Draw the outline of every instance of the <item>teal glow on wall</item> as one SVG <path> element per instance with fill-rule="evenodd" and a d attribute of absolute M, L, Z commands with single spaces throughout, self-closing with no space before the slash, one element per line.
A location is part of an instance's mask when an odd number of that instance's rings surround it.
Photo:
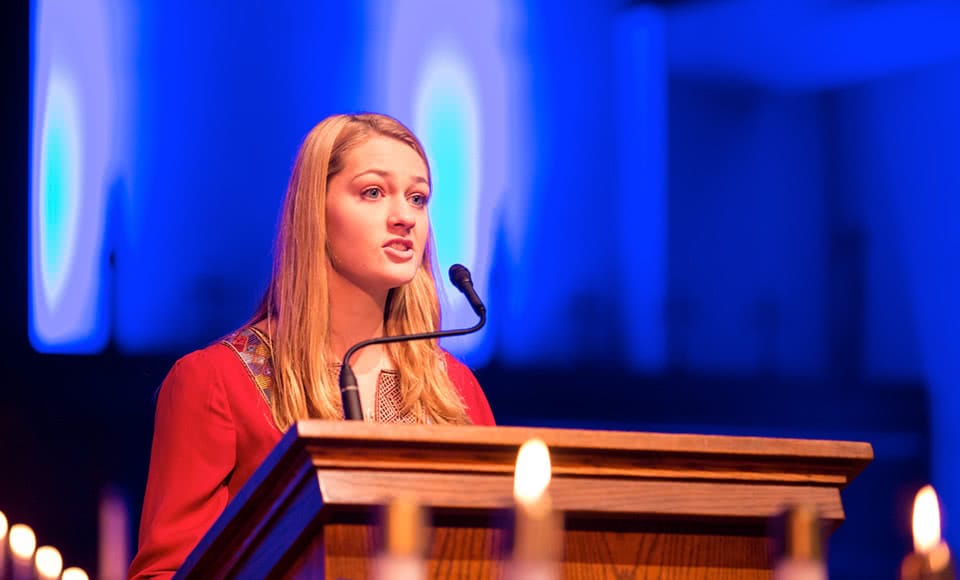
<path fill-rule="evenodd" d="M 476 316 L 446 278 L 446 270 L 455 262 L 470 268 L 477 291 L 484 300 L 494 300 L 490 271 L 500 242 L 507 247 L 499 249 L 514 257 L 520 252 L 525 236 L 528 193 L 531 119 L 527 114 L 525 67 L 530 56 L 522 51 L 517 29 L 513 25 L 524 10 L 522 5 L 498 1 L 465 4 L 420 0 L 403 3 L 402 9 L 394 2 L 379 0 L 371 2 L 367 101 L 370 107 L 397 117 L 419 135 L 427 151 L 434 179 L 431 220 L 443 282 L 442 295 L 443 327 L 469 326 Z M 444 346 L 474 366 L 485 364 L 494 353 L 497 328 L 509 318 L 502 309 L 489 319 L 487 328 L 473 335 L 443 340 Z"/>
<path fill-rule="evenodd" d="M 117 95 L 113 82 L 116 69 L 109 45 L 120 37 L 112 28 L 103 0 L 86 0 L 64 4 L 37 0 L 33 6 L 31 113 L 30 227 L 29 332 L 31 344 L 39 351 L 57 353 L 93 353 L 102 349 L 108 340 L 110 322 L 105 293 L 109 283 L 108 259 L 103 242 L 111 146 L 118 145 L 112 132 Z M 111 8 L 113 18 L 121 12 Z"/>

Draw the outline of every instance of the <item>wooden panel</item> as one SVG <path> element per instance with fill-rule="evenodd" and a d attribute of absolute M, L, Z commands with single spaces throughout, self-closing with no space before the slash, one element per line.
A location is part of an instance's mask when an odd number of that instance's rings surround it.
<path fill-rule="evenodd" d="M 311 420 L 298 422 L 296 428 L 301 437 L 308 439 L 321 439 L 332 438 L 343 441 L 368 441 L 373 440 L 403 444 L 425 444 L 431 447 L 441 444 L 469 445 L 515 446 L 532 437 L 540 437 L 550 446 L 572 449 L 605 449 L 629 452 L 682 453 L 718 455 L 750 455 L 774 457 L 814 458 L 860 458 L 867 461 L 873 458 L 869 445 L 858 442 L 779 438 L 605 431 L 519 427 L 490 427 L 388 424 Z"/>
<path fill-rule="evenodd" d="M 768 542 L 764 537 L 750 536 L 665 533 L 570 532 L 566 536 L 563 578 L 588 580 L 636 578 L 715 579 L 765 579 L 773 577 L 769 569 Z"/>
<path fill-rule="evenodd" d="M 553 503 L 558 510 L 583 514 L 628 514 L 650 516 L 681 516 L 735 520 L 763 520 L 776 514 L 786 503 L 808 503 L 818 506 L 824 519 L 842 521 L 843 511 L 838 490 L 826 487 L 689 482 L 682 481 L 609 479 L 595 480 L 569 477 L 552 479 L 550 492 Z M 427 506 L 444 509 L 467 509 L 488 510 L 509 508 L 512 504 L 512 476 L 472 475 L 467 493 L 460 475 L 390 472 L 318 470 L 321 492 L 328 506 L 366 506 L 382 504 L 399 493 L 411 496 Z"/>
<path fill-rule="evenodd" d="M 764 537 L 717 534 L 637 532 L 572 531 L 566 534 L 563 578 L 573 580 L 609 580 L 658 578 L 695 579 L 768 579 L 772 577 L 768 562 L 769 544 Z M 505 533 L 497 529 L 441 527 L 433 531 L 428 567 L 430 578 L 455 579 L 502 579 L 506 549 Z M 368 577 L 370 562 L 374 554 L 373 529 L 364 525 L 348 524 L 329 524 L 311 551 L 325 551 L 325 570 L 309 569 L 307 559 L 299 560 L 284 576 L 297 579 L 316 578 L 359 580 Z"/>
<path fill-rule="evenodd" d="M 585 475 L 613 477 L 756 481 L 775 481 L 845 486 L 872 458 L 872 448 L 867 443 L 742 437 L 720 437 L 521 428 L 461 427 L 418 425 L 349 425 L 342 422 L 311 421 L 296 424 L 316 467 L 349 469 L 362 466 L 366 469 L 476 473 L 513 473 L 518 448 L 527 438 L 540 437 L 550 446 L 554 475 Z"/>
<path fill-rule="evenodd" d="M 811 464 L 794 461 L 788 464 L 739 458 L 707 458 L 673 457 L 657 455 L 629 454 L 612 451 L 575 454 L 563 448 L 551 448 L 552 467 L 554 476 L 573 475 L 587 475 L 611 477 L 629 477 L 741 481 L 779 481 L 791 483 L 813 483 L 844 486 L 849 480 L 849 466 L 823 465 L 811 470 Z M 309 446 L 315 467 L 326 468 L 426 471 L 513 474 L 518 446 L 495 450 L 470 449 L 468 454 L 463 448 L 438 449 L 427 453 L 423 449 L 397 447 L 389 449 L 389 454 L 383 454 L 383 448 L 357 447 L 347 453 L 341 448 L 333 449 L 333 444 Z"/>

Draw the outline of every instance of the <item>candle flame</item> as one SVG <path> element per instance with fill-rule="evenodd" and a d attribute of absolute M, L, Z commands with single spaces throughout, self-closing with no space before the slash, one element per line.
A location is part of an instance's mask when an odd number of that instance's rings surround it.
<path fill-rule="evenodd" d="M 916 495 L 914 504 L 912 526 L 915 551 L 920 552 L 929 552 L 940 543 L 941 531 L 940 514 L 937 495 L 932 486 L 926 485 Z"/>
<path fill-rule="evenodd" d="M 89 578 L 85 571 L 80 568 L 76 567 L 70 567 L 63 571 L 61 578 L 61 580 L 89 580 Z"/>
<path fill-rule="evenodd" d="M 8 520 L 5 514 L 0 510 L 0 542 L 4 541 L 8 532 L 9 524 Z"/>
<path fill-rule="evenodd" d="M 63 561 L 60 552 L 55 548 L 51 546 L 42 546 L 36 550 L 35 559 L 35 566 L 37 571 L 41 578 L 59 578 L 61 572 L 63 567 Z"/>
<path fill-rule="evenodd" d="M 11 551 L 15 557 L 23 559 L 28 559 L 32 557 L 36 548 L 36 537 L 33 531 L 29 526 L 22 524 L 14 524 L 9 531 L 9 543 Z"/>
<path fill-rule="evenodd" d="M 551 463 L 549 451 L 545 443 L 539 439 L 533 439 L 524 443 L 519 450 L 516 463 L 514 486 L 514 497 L 521 502 L 528 503 L 536 501 L 544 495 L 551 480 Z"/>

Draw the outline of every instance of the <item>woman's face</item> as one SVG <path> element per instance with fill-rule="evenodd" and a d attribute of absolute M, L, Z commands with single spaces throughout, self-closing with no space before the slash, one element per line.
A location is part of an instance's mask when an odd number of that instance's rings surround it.
<path fill-rule="evenodd" d="M 421 264 L 428 235 L 429 223 L 426 205 L 429 194 L 428 173 L 426 163 L 412 147 L 396 139 L 373 134 L 365 141 L 346 152 L 342 170 L 329 181 L 326 205 L 326 218 L 328 245 L 333 273 L 351 284 L 374 294 L 380 294 L 411 281 Z"/>

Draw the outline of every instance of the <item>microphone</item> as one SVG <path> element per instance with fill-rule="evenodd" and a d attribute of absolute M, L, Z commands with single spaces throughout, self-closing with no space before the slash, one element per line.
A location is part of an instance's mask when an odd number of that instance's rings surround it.
<path fill-rule="evenodd" d="M 344 356 L 339 376 L 339 386 L 341 394 L 345 420 L 363 420 L 363 416 L 357 380 L 349 364 L 349 360 L 355 352 L 364 347 L 379 344 L 414 340 L 435 339 L 450 336 L 466 335 L 478 331 L 486 324 L 486 309 L 474 289 L 470 273 L 465 267 L 459 264 L 454 264 L 449 270 L 449 276 L 452 283 L 466 297 L 474 311 L 480 319 L 477 324 L 468 328 L 375 338 L 362 341 L 349 348 Z"/>
<path fill-rule="evenodd" d="M 459 291 L 465 295 L 475 313 L 483 320 L 485 317 L 485 308 L 477 294 L 473 286 L 471 275 L 467 268 L 459 264 L 454 264 L 449 271 L 449 277 L 452 283 Z"/>

